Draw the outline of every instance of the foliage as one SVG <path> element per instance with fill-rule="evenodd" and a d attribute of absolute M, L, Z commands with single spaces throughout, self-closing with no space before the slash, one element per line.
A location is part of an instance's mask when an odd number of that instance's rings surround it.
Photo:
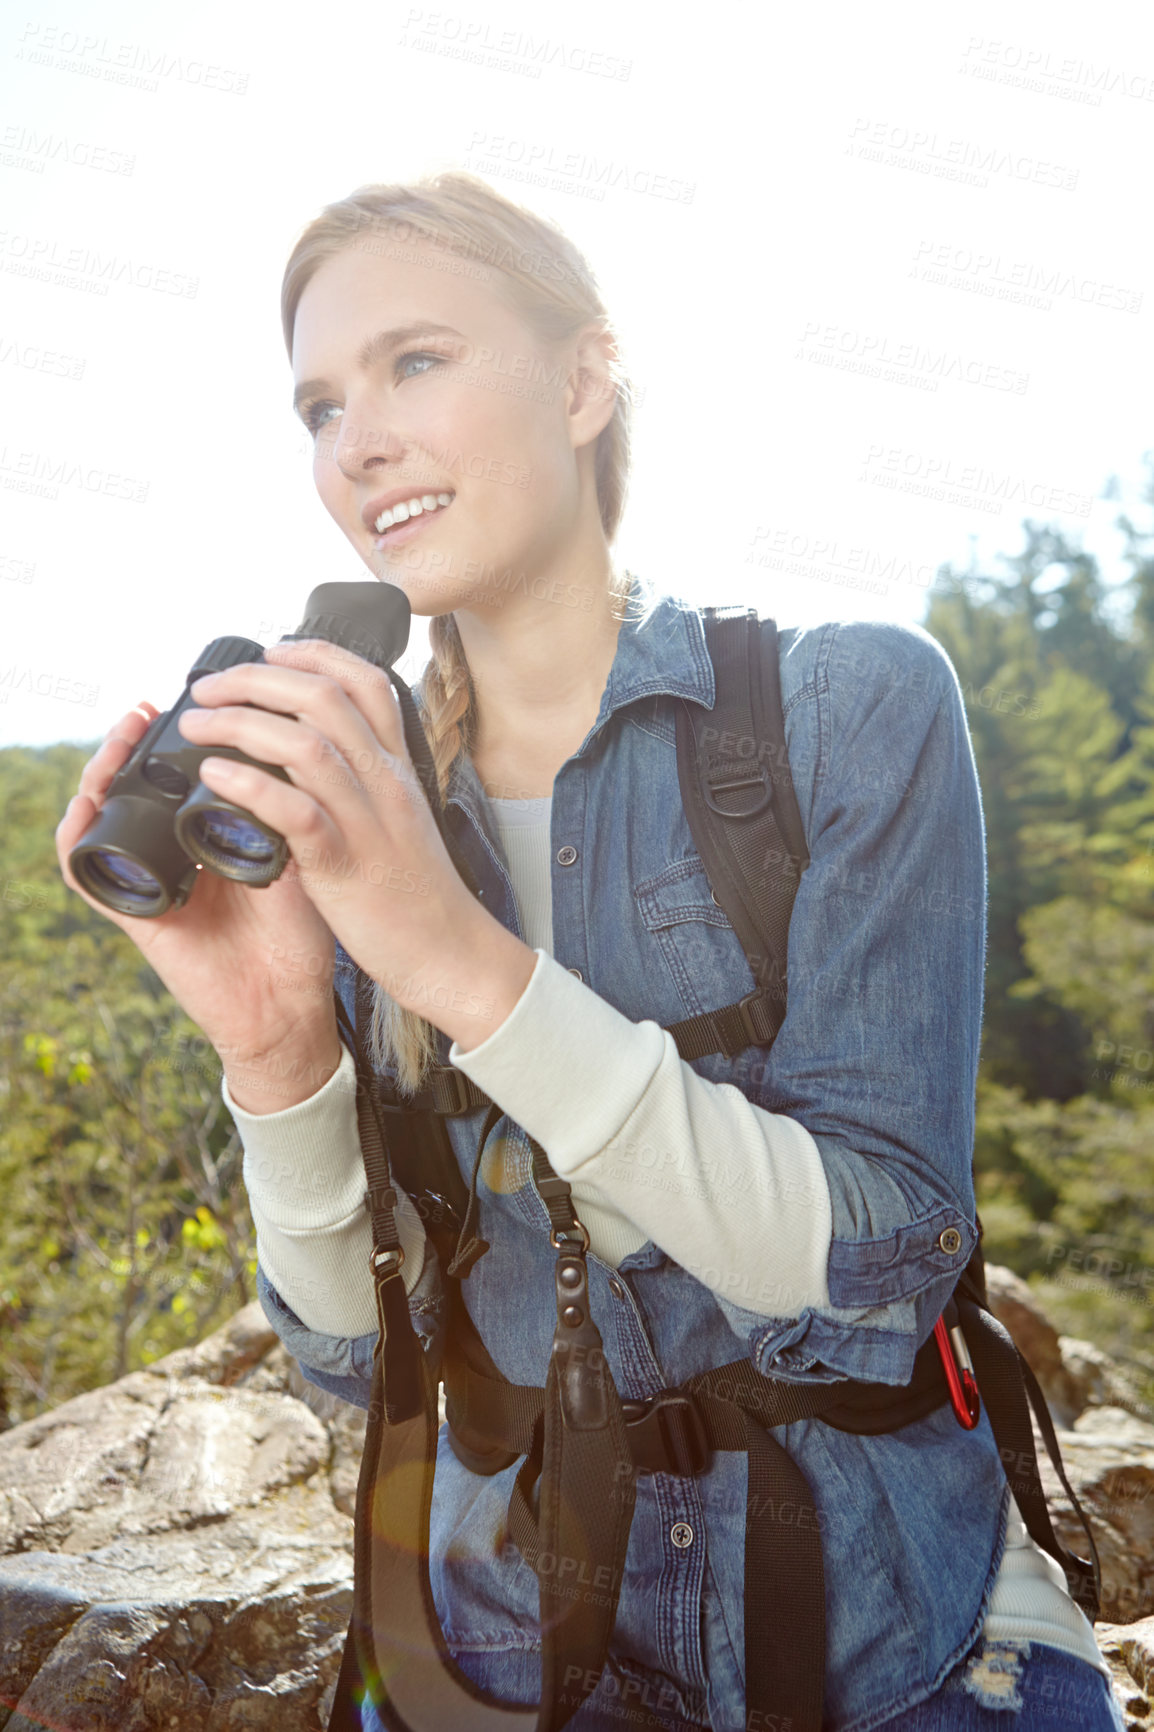
<path fill-rule="evenodd" d="M 240 1174 L 240 1144 L 220 1095 L 220 1067 L 215 1054 L 156 979 L 127 937 L 65 888 L 56 861 L 52 835 L 91 749 L 57 745 L 40 752 L 16 748 L 0 753 L 0 793 L 6 820 L 0 836 L 0 1181 L 6 1205 L 0 1224 L 0 1424 L 12 1424 L 201 1338 L 254 1295 L 255 1238 Z"/>
<path fill-rule="evenodd" d="M 1154 1399 L 1154 1197 L 1147 1158 L 1154 1139 L 1154 565 L 1150 535 L 1122 516 L 1130 577 L 1110 590 L 1092 558 L 1052 528 L 1025 523 L 1025 546 L 996 578 L 944 568 L 924 623 L 950 654 L 962 685 L 983 795 L 989 865 L 989 938 L 975 1168 L 987 1259 L 1007 1262 L 1036 1286 L 1044 1308 L 1061 1331 L 1093 1340 L 1135 1367 L 1150 1399 Z"/>

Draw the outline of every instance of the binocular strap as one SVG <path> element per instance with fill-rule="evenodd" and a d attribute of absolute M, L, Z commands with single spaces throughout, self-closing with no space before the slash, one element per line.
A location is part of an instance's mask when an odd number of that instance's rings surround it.
<path fill-rule="evenodd" d="M 366 1690 L 387 1732 L 434 1732 L 450 1727 L 456 1732 L 534 1732 L 539 1710 L 497 1705 L 460 1672 L 451 1659 L 435 1607 L 429 1572 L 429 1534 L 438 1427 L 437 1393 L 427 1368 L 422 1364 L 423 1401 L 416 1415 L 390 1424 L 385 1421 L 382 1356 L 377 1357 L 356 1501 L 353 1628 L 357 1663 Z"/>

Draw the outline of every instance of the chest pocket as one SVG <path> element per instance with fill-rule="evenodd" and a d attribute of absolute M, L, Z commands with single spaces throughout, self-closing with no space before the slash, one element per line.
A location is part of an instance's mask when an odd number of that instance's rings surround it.
<path fill-rule="evenodd" d="M 753 989 L 756 983 L 739 940 L 722 908 L 714 901 L 701 857 L 693 853 L 636 886 L 636 899 L 644 927 L 658 945 L 674 981 L 687 1016 L 727 1006 Z"/>

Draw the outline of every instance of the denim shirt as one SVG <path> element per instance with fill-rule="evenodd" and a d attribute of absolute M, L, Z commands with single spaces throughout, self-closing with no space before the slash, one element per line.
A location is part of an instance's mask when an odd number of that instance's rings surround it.
<path fill-rule="evenodd" d="M 621 1397 L 640 1398 L 745 1354 L 761 1372 L 802 1382 L 852 1378 L 903 1385 L 976 1242 L 972 1156 L 986 938 L 985 845 L 980 793 L 957 674 L 944 650 L 919 625 L 847 620 L 778 632 L 787 749 L 811 859 L 798 884 L 788 942 L 788 1011 L 774 1046 L 692 1061 L 696 1072 L 806 1126 L 824 1159 L 832 1206 L 828 1308 L 772 1315 L 773 1243 L 765 1244 L 768 1304 L 750 1292 L 704 1286 L 651 1241 L 613 1268 L 589 1254 L 591 1305 Z M 679 698 L 711 708 L 716 690 L 700 612 L 670 595 L 645 596 L 636 583 L 595 724 L 555 777 L 551 821 L 554 956 L 626 1017 L 663 1024 L 734 1002 L 757 984 L 738 938 L 712 894 L 680 800 L 674 718 Z M 864 1732 L 931 1696 L 979 1634 L 1004 1545 L 1009 1490 L 985 1408 L 974 1431 L 963 1430 L 948 1404 L 915 1425 L 877 1437 L 842 1433 L 813 1418 L 774 1429 L 813 1489 L 814 1510 L 780 1514 L 819 1527 L 826 1601 L 826 1726 Z M 705 1476 L 641 1475 L 612 1650 L 638 1678 L 670 1680 L 682 1690 L 686 1719 L 744 1728 L 744 1453 L 718 1452 Z M 502 1694 L 533 1702 L 539 1669 L 538 1582 L 504 1531 L 514 1467 L 487 1479 L 470 1473 L 448 1449 L 442 1427 L 431 1534 L 433 1592 L 449 1644 L 460 1656 L 505 1654 Z M 556 1316 L 547 1212 L 531 1180 L 527 1135 L 506 1116 L 494 1127 L 482 1171 L 480 1233 L 491 1245 L 463 1284 L 465 1302 L 499 1368 L 513 1383 L 543 1384 Z M 367 1408 L 375 1337 L 344 1339 L 309 1331 L 259 1270 L 257 1288 L 270 1320 L 312 1383 Z M 446 813 L 492 915 L 520 936 L 517 911 L 491 810 L 471 760 L 462 753 L 453 766 Z M 438 1351 L 439 1272 L 431 1251 L 409 1306 L 428 1351 Z M 445 1121 L 466 1181 L 485 1108 Z M 351 1009 L 354 967 L 338 946 L 338 989 Z"/>

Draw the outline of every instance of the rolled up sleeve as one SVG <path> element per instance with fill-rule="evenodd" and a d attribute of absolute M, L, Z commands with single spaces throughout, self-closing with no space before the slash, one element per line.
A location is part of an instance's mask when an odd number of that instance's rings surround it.
<path fill-rule="evenodd" d="M 766 1374 L 813 1381 L 845 1376 L 898 1384 L 908 1381 L 914 1361 L 977 1242 L 972 1157 L 986 943 L 986 857 L 980 790 L 958 678 L 946 653 L 921 627 L 882 622 L 839 622 L 828 627 L 816 679 L 793 726 L 812 730 L 814 774 L 808 831 L 810 864 L 799 880 L 789 933 L 787 1015 L 762 1072 L 758 1097 L 764 1108 L 793 1116 L 810 1132 L 822 1156 L 832 1207 L 827 1306 L 805 1308 L 792 1319 L 745 1313 L 751 1357 Z"/>

